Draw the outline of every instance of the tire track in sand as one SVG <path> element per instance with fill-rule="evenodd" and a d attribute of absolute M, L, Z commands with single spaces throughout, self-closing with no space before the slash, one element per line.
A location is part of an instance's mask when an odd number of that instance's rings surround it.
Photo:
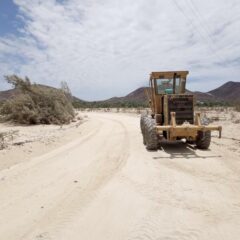
<path fill-rule="evenodd" d="M 80 181 L 76 188 L 74 187 L 66 193 L 66 197 L 63 199 L 45 214 L 37 224 L 37 231 L 35 225 L 25 234 L 21 238 L 22 240 L 33 239 L 39 239 L 39 235 L 43 239 L 50 239 L 59 233 L 65 226 L 69 224 L 74 216 L 82 211 L 94 200 L 101 189 L 124 165 L 128 157 L 129 151 L 129 141 L 126 127 L 119 121 L 115 120 L 110 120 L 113 124 L 112 128 L 102 141 L 103 141 L 103 147 L 102 151 L 88 167 L 83 175 L 80 176 Z"/>

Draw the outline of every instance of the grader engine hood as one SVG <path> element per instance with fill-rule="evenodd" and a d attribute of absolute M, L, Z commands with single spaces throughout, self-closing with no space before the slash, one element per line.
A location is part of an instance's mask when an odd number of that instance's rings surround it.
<path fill-rule="evenodd" d="M 176 124 L 180 125 L 187 122 L 191 124 L 195 123 L 194 122 L 194 96 L 192 95 L 165 95 L 163 101 L 164 107 L 163 105 L 164 113 L 164 125 L 168 125 L 170 124 L 171 116 L 171 112 L 175 112 L 176 116 Z"/>

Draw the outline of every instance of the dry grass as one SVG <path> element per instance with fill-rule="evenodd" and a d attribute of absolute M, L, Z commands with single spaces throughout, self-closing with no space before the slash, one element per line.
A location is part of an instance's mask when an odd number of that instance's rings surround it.
<path fill-rule="evenodd" d="M 7 132 L 0 132 L 0 150 L 1 150 L 7 147 L 7 143 L 10 139 L 12 141 L 14 137 L 14 135 L 15 135 L 19 132 L 17 131 L 9 131 Z"/>
<path fill-rule="evenodd" d="M 235 111 L 240 112 L 240 103 L 239 103 L 235 105 Z"/>
<path fill-rule="evenodd" d="M 11 121 L 22 124 L 62 124 L 69 123 L 74 117 L 74 110 L 71 101 L 67 95 L 62 90 L 58 89 L 48 88 L 40 86 L 35 84 L 31 84 L 30 80 L 28 78 L 22 79 L 14 75 L 12 76 L 6 76 L 7 81 L 15 87 L 21 90 L 21 94 L 11 99 L 6 101 L 2 106 L 0 112 L 3 116 L 3 120 Z"/>

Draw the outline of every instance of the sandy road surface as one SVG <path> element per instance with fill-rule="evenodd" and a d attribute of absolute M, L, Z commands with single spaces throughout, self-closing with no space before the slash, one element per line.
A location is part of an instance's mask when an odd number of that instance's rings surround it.
<path fill-rule="evenodd" d="M 139 118 L 131 116 L 108 113 L 90 113 L 90 120 L 81 126 L 84 134 L 79 138 L 49 153 L 18 164 L 10 168 L 0 171 L 0 240 L 23 240 L 46 239 L 63 240 L 80 239 L 84 240 L 131 239 L 169 239 L 240 239 L 240 156 L 218 143 L 222 140 L 215 139 L 210 151 L 201 151 L 190 148 L 182 144 L 164 145 L 162 151 L 152 152 L 147 152 L 143 146 L 139 128 Z"/>

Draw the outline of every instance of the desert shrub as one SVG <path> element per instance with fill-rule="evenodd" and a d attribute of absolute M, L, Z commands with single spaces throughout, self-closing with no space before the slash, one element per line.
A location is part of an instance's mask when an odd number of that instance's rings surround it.
<path fill-rule="evenodd" d="M 233 123 L 238 124 L 240 123 L 240 119 L 235 119 L 233 122 Z"/>
<path fill-rule="evenodd" d="M 240 103 L 236 103 L 235 106 L 235 110 L 238 112 L 240 112 Z"/>
<path fill-rule="evenodd" d="M 88 102 L 80 101 L 76 99 L 73 99 L 73 106 L 78 109 L 83 108 L 93 108 L 91 109 L 97 108 L 95 109 L 102 108 L 136 108 L 147 107 L 149 106 L 147 102 L 129 101 L 125 101 L 107 102 L 102 101 L 96 102 L 98 101 Z"/>
<path fill-rule="evenodd" d="M 0 150 L 4 149 L 6 146 L 5 142 L 4 135 L 3 133 L 0 133 Z"/>
<path fill-rule="evenodd" d="M 18 134 L 18 131 L 10 131 L 6 132 L 0 132 L 0 150 L 1 150 L 7 147 L 8 145 L 8 143 L 10 140 L 13 141 L 14 136 Z"/>
<path fill-rule="evenodd" d="M 8 120 L 23 124 L 36 124 L 40 123 L 45 124 L 60 124 L 69 123 L 73 119 L 74 115 L 74 110 L 71 101 L 62 90 L 43 86 L 35 84 L 31 84 L 30 80 L 28 78 L 22 79 L 14 75 L 12 76 L 6 76 L 6 80 L 16 88 L 21 89 L 21 94 L 16 96 L 13 98 L 8 100 L 3 104 L 1 108 L 0 113 L 4 116 L 5 120 Z"/>

